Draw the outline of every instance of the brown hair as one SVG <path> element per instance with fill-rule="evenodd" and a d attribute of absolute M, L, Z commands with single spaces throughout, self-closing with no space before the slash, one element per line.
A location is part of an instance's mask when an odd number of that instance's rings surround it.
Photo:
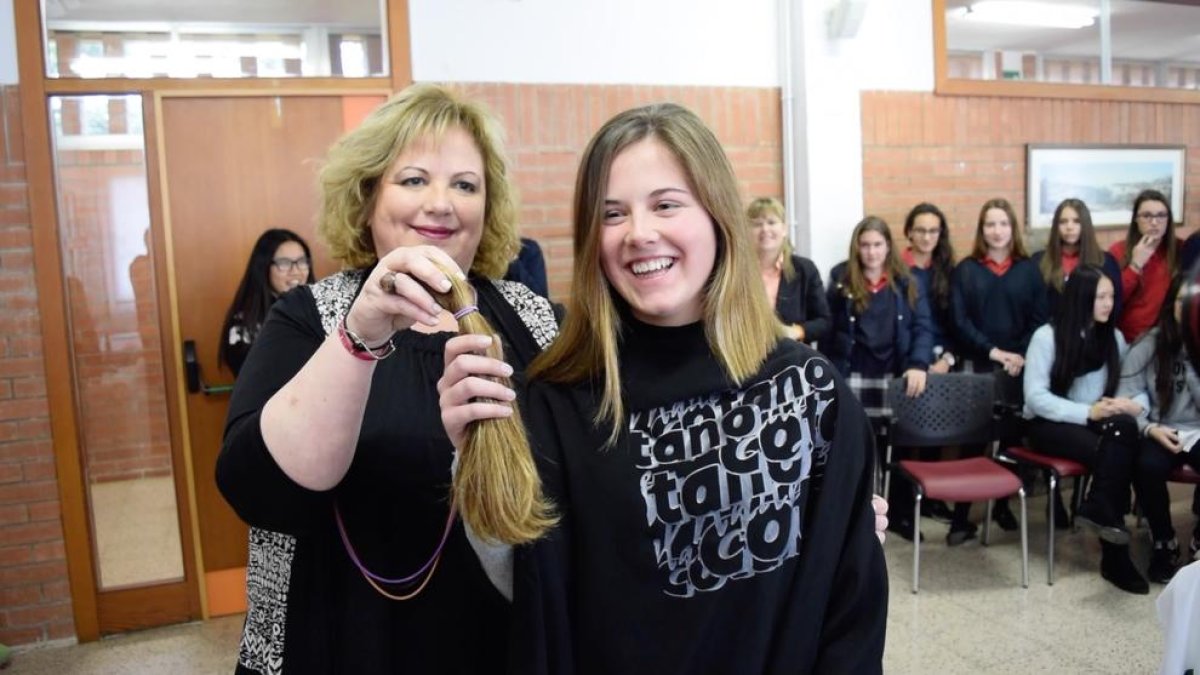
<path fill-rule="evenodd" d="M 560 337 L 532 363 L 528 376 L 558 383 L 576 383 L 590 380 L 602 382 L 603 393 L 595 422 L 612 424 L 609 444 L 616 441 L 624 418 L 619 365 L 620 318 L 615 293 L 601 267 L 600 241 L 610 167 L 619 153 L 637 142 L 652 138 L 663 145 L 679 162 L 698 201 L 712 220 L 718 246 L 713 270 L 703 294 L 703 321 L 710 350 L 732 380 L 740 383 L 757 372 L 784 332 L 767 300 L 766 291 L 757 270 L 754 249 L 732 166 L 715 136 L 694 113 L 678 105 L 667 103 L 634 108 L 611 118 L 591 139 L 582 157 L 577 177 L 574 204 L 574 254 L 573 291 Z"/>
<path fill-rule="evenodd" d="M 995 198 L 985 202 L 980 211 L 975 236 L 972 257 L 981 259 L 987 256 L 987 245 L 983 235 L 983 231 L 987 212 L 992 209 L 999 209 L 1003 211 L 1009 220 L 1012 233 L 1010 247 L 1010 255 L 1014 261 L 1024 259 L 1029 257 L 1024 241 L 1023 235 L 1014 209 L 1008 200 L 1001 198 Z"/>
<path fill-rule="evenodd" d="M 867 232 L 876 232 L 882 235 L 888 248 L 887 256 L 884 262 L 884 270 L 888 278 L 888 286 L 894 291 L 898 290 L 898 281 L 904 280 L 906 287 L 906 300 L 911 307 L 915 307 L 918 299 L 918 285 L 914 283 L 908 268 L 901 260 L 895 249 L 888 224 L 881 218 L 869 215 L 858 223 L 852 234 L 847 264 L 846 283 L 846 292 L 853 302 L 856 314 L 860 314 L 866 309 L 870 296 L 858 249 L 860 237 Z"/>
<path fill-rule="evenodd" d="M 318 231 L 334 259 L 351 268 L 371 267 L 378 260 L 370 230 L 370 224 L 380 181 L 399 156 L 413 143 L 426 138 L 440 139 L 449 128 L 460 128 L 471 136 L 482 157 L 484 167 L 485 215 L 481 236 L 470 270 L 489 279 L 502 277 L 519 249 L 514 189 L 508 177 L 500 127 L 492 115 L 478 104 L 462 98 L 446 88 L 429 84 L 417 84 L 406 88 L 371 113 L 358 127 L 344 135 L 332 146 L 319 175 L 321 194 Z"/>
<path fill-rule="evenodd" d="M 477 420 L 467 427 L 464 446 L 459 453 L 459 463 L 451 487 L 453 498 L 464 521 L 483 539 L 513 545 L 531 542 L 539 538 L 558 522 L 553 506 L 545 496 L 516 402 L 512 401 L 513 414 L 509 417 Z M 448 293 L 433 292 L 435 299 L 451 313 L 473 306 L 477 303 L 474 288 L 456 275 L 443 270 L 453 285 Z M 495 336 L 495 332 L 479 311 L 468 311 L 458 320 L 461 333 Z M 503 359 L 502 350 L 498 339 L 494 338 L 486 353 L 492 358 Z M 504 385 L 512 386 L 508 378 L 498 378 Z"/>
<path fill-rule="evenodd" d="M 1174 224 L 1174 219 L 1170 201 L 1164 194 L 1156 190 L 1148 189 L 1141 192 L 1136 196 L 1133 206 L 1130 226 L 1127 232 L 1123 266 L 1128 266 L 1132 259 L 1132 251 L 1141 238 L 1141 233 L 1137 223 L 1137 215 L 1142 204 L 1147 201 L 1158 201 L 1164 205 L 1168 216 L 1167 228 L 1159 247 L 1166 246 L 1166 258 L 1168 275 L 1175 275 L 1178 271 L 1178 263 L 1176 237 L 1173 230 Z"/>
<path fill-rule="evenodd" d="M 1040 262 L 1039 269 L 1045 283 L 1059 293 L 1063 292 L 1064 282 L 1062 267 L 1063 248 L 1059 226 L 1059 222 L 1065 209 L 1070 208 L 1075 211 L 1079 218 L 1081 228 L 1079 244 L 1080 265 L 1090 265 L 1101 267 L 1104 262 L 1104 252 L 1097 241 L 1090 211 L 1083 201 L 1073 198 L 1069 198 L 1062 201 L 1055 210 L 1045 252 Z"/>
<path fill-rule="evenodd" d="M 747 219 L 751 221 L 761 217 L 773 217 L 786 225 L 784 205 L 779 200 L 773 197 L 760 197 L 751 201 L 746 211 Z M 780 253 L 782 274 L 785 280 L 790 281 L 796 276 L 795 267 L 791 259 L 794 249 L 789 236 L 785 233 Z"/>

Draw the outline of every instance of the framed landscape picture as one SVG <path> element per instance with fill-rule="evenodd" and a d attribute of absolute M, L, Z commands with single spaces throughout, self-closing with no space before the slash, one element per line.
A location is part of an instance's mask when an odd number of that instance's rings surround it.
<path fill-rule="evenodd" d="M 1094 226 L 1129 226 L 1132 204 L 1137 194 L 1146 189 L 1156 189 L 1168 197 L 1175 220 L 1181 219 L 1184 212 L 1184 173 L 1186 164 L 1185 146 L 1077 145 L 1031 145 L 1027 146 L 1027 225 L 1032 229 L 1049 229 L 1055 208 L 1065 198 L 1079 198 L 1089 206 Z"/>

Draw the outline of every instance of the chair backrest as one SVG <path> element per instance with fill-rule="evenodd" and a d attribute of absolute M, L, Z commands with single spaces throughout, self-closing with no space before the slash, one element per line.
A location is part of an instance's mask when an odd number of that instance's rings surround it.
<path fill-rule="evenodd" d="M 927 377 L 926 390 L 917 398 L 906 397 L 904 378 L 897 378 L 889 385 L 888 396 L 892 411 L 891 444 L 909 447 L 923 447 L 988 443 L 994 439 L 994 405 L 995 401 L 994 380 L 992 374 L 957 373 L 941 374 L 930 373 Z"/>

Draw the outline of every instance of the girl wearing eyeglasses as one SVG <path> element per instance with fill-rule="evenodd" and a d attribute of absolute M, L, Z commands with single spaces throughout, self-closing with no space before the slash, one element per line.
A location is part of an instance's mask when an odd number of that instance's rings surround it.
<path fill-rule="evenodd" d="M 294 287 L 315 281 L 311 266 L 311 253 L 307 244 L 298 234 L 286 229 L 273 228 L 266 231 L 256 241 L 241 281 L 223 323 L 218 350 L 218 362 L 229 369 L 235 376 L 239 373 L 259 328 L 265 320 L 269 309 L 277 297 Z"/>
<path fill-rule="evenodd" d="M 1110 249 L 1111 255 L 1121 263 L 1121 299 L 1124 306 L 1117 325 L 1128 342 L 1132 343 L 1154 325 L 1168 289 L 1170 280 L 1179 270 L 1177 252 L 1181 244 L 1171 230 L 1174 221 L 1169 199 L 1158 190 L 1144 190 L 1135 197 L 1130 225 L 1125 240 L 1116 242 Z"/>

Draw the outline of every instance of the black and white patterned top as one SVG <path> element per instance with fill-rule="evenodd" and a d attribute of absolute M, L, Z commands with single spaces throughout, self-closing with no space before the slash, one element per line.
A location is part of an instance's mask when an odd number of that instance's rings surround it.
<path fill-rule="evenodd" d="M 332 516 L 336 502 L 355 550 L 368 568 L 386 577 L 403 577 L 417 570 L 432 554 L 445 523 L 452 448 L 441 426 L 435 386 L 443 368 L 443 348 L 451 333 L 423 334 L 408 330 L 394 336 L 397 354 L 377 365 L 352 465 L 340 485 L 327 492 L 312 492 L 292 482 L 274 462 L 262 439 L 258 418 L 266 401 L 298 372 L 340 321 L 358 294 L 367 270 L 344 271 L 283 297 L 276 305 L 255 342 L 234 394 L 216 479 L 227 500 L 251 527 L 247 579 L 248 609 L 238 661 L 239 673 L 413 672 L 466 673 L 490 671 L 505 660 L 509 606 L 485 575 L 458 522 L 454 526 L 436 571 L 421 595 L 406 603 L 388 600 L 373 591 L 347 557 Z M 519 283 L 474 279 L 481 312 L 504 341 L 504 352 L 518 371 L 556 336 L 557 325 L 551 304 Z"/>

